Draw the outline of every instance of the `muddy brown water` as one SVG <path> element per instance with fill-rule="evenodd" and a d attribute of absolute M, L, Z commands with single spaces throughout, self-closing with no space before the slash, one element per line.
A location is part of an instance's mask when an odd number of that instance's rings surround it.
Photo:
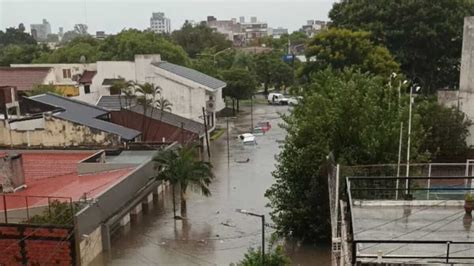
<path fill-rule="evenodd" d="M 287 111 L 288 107 L 280 106 L 259 105 L 254 108 L 254 123 L 261 121 L 271 121 L 272 129 L 263 136 L 257 136 L 257 146 L 243 146 L 235 137 L 250 128 L 250 116 L 247 111 L 231 122 L 230 145 L 230 160 L 228 161 L 227 153 L 226 134 L 211 143 L 211 159 L 216 177 L 211 186 L 212 196 L 207 198 L 191 190 L 188 193 L 188 221 L 174 221 L 171 195 L 170 191 L 161 195 L 162 199 L 150 210 L 131 222 L 129 226 L 114 234 L 112 241 L 112 250 L 99 256 L 91 265 L 227 265 L 239 262 L 249 247 L 259 248 L 261 244 L 261 222 L 259 218 L 238 213 L 235 209 L 242 209 L 266 215 L 266 219 L 270 223 L 269 210 L 265 205 L 269 202 L 263 195 L 275 180 L 270 173 L 275 169 L 275 156 L 278 152 L 280 143 L 284 140 L 285 131 L 277 126 L 281 120 L 278 113 Z M 291 258 L 293 265 L 330 265 L 329 246 L 303 246 L 292 243 L 285 243 L 286 251 Z M 274 229 L 266 228 L 267 241 Z"/>

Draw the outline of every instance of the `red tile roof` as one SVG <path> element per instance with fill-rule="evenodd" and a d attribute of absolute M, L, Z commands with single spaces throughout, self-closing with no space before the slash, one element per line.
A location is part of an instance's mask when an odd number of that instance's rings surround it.
<path fill-rule="evenodd" d="M 51 71 L 51 67 L 13 67 L 0 67 L 0 86 L 15 86 L 20 91 L 32 90 L 36 84 L 37 85 L 42 84 L 47 75 Z"/>
<path fill-rule="evenodd" d="M 77 163 L 87 157 L 92 155 L 93 153 L 89 152 L 71 153 L 49 153 L 22 153 L 23 162 L 23 166 L 25 177 L 26 182 L 52 177 L 75 173 L 77 172 Z"/>
<path fill-rule="evenodd" d="M 7 193 L 7 209 L 26 208 L 26 199 L 22 196 L 42 196 L 40 197 L 28 197 L 28 207 L 47 205 L 47 197 L 66 197 L 71 197 L 73 201 L 76 201 L 86 194 L 88 198 L 95 197 L 129 174 L 134 168 L 134 167 L 110 171 L 99 172 L 92 174 L 79 175 L 77 171 L 77 163 L 93 154 L 92 152 L 58 153 L 38 153 L 22 152 L 23 166 L 25 177 L 26 189 L 16 192 L 9 197 Z M 0 204 L 0 210 L 3 210 L 3 204 Z"/>
<path fill-rule="evenodd" d="M 96 75 L 97 71 L 89 71 L 85 70 L 83 74 L 79 80 L 79 83 L 92 83 L 92 80 L 95 75 Z"/>

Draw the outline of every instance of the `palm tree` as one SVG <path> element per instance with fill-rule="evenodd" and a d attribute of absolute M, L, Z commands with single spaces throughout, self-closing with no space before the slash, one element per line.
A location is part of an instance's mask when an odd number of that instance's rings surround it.
<path fill-rule="evenodd" d="M 149 107 L 152 107 L 150 116 L 152 117 L 156 100 L 156 96 L 161 93 L 161 88 L 158 86 L 155 87 L 153 83 L 147 82 L 143 84 L 135 83 L 135 92 L 142 94 L 137 99 L 137 103 L 143 106 L 143 114 L 142 129 L 143 139 L 145 140 L 148 135 L 146 123 L 146 115 Z"/>
<path fill-rule="evenodd" d="M 168 150 L 159 152 L 153 159 L 155 163 L 156 176 L 155 178 L 159 180 L 169 181 L 173 187 L 173 199 L 174 217 L 177 218 L 175 211 L 175 186 L 177 183 L 180 187 L 181 203 L 181 217 L 186 217 L 187 208 L 186 201 L 186 194 L 188 186 L 194 186 L 201 191 L 204 196 L 210 196 L 211 194 L 209 186 L 214 176 L 212 170 L 212 165 L 208 162 L 196 160 L 197 149 L 195 145 L 181 147 L 176 150 Z"/>
<path fill-rule="evenodd" d="M 124 94 L 125 98 L 125 108 L 129 107 L 130 105 L 129 101 L 131 101 L 131 97 L 133 96 L 133 88 L 134 86 L 132 81 L 127 81 L 123 78 L 119 76 L 117 80 L 116 79 L 110 87 L 109 90 L 111 94 L 118 94 L 119 100 L 120 110 L 124 109 L 123 108 L 122 103 L 122 94 Z"/>
<path fill-rule="evenodd" d="M 162 96 L 160 96 L 160 98 L 155 102 L 155 106 L 159 111 L 160 109 L 160 123 L 158 128 L 154 136 L 155 137 L 159 130 L 160 129 L 163 118 L 164 112 L 171 112 L 172 110 L 172 103 L 170 102 Z"/>

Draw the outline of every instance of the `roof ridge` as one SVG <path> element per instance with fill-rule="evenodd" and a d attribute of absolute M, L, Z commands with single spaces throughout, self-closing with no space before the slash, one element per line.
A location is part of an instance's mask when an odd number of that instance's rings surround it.
<path fill-rule="evenodd" d="M 79 104 L 89 107 L 91 107 L 101 111 L 106 111 L 104 112 L 111 113 L 108 110 L 101 107 L 90 104 L 82 101 L 67 97 L 56 94 L 49 92 L 47 92 L 44 94 L 52 96 L 73 102 Z M 33 96 L 33 97 L 40 96 L 42 95 L 35 95 L 37 96 Z"/>

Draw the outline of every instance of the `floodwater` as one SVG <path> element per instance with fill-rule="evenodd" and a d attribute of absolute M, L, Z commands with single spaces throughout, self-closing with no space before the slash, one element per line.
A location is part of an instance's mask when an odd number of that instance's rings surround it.
<path fill-rule="evenodd" d="M 211 143 L 211 159 L 216 177 L 211 186 L 212 196 L 207 198 L 190 190 L 188 197 L 187 221 L 173 220 L 173 209 L 170 190 L 163 194 L 163 199 L 146 213 L 132 221 L 131 225 L 115 235 L 112 240 L 112 251 L 97 258 L 92 265 L 226 265 L 239 262 L 249 247 L 257 248 L 261 246 L 261 218 L 240 214 L 235 209 L 244 209 L 252 212 L 266 215 L 267 223 L 272 223 L 269 214 L 269 210 L 265 205 L 269 202 L 263 195 L 275 180 L 270 173 L 275 169 L 275 156 L 278 152 L 280 143 L 285 139 L 285 131 L 277 126 L 281 120 L 278 113 L 288 111 L 286 106 L 277 106 L 259 105 L 254 107 L 254 123 L 261 121 L 269 121 L 273 128 L 263 136 L 257 136 L 257 146 L 243 146 L 236 138 L 238 134 L 246 132 L 250 127 L 250 114 L 246 111 L 236 119 L 230 121 L 230 157 L 228 161 L 226 134 Z M 329 247 L 301 246 L 288 242 L 285 246 L 293 265 L 330 265 Z M 273 229 L 268 226 L 265 231 L 267 246 Z M 179 197 L 177 197 L 177 212 L 179 212 Z M 225 129 L 226 123 L 221 121 Z"/>

